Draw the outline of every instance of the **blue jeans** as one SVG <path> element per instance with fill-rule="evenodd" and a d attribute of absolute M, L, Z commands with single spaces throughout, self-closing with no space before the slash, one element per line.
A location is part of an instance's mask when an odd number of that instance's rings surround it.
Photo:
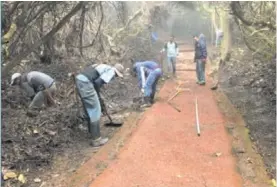
<path fill-rule="evenodd" d="M 173 72 L 174 75 L 176 71 L 176 57 L 167 57 L 168 61 L 167 60 L 168 66 L 168 71 Z"/>
<path fill-rule="evenodd" d="M 77 90 L 81 99 L 86 114 L 88 118 L 89 122 L 96 122 L 100 120 L 101 114 L 101 108 L 99 99 L 96 91 L 95 90 L 94 86 L 84 75 L 80 74 L 76 77 L 76 84 Z"/>
<path fill-rule="evenodd" d="M 198 82 L 205 82 L 205 62 L 200 59 L 197 59 L 196 62 L 196 73 Z"/>
<path fill-rule="evenodd" d="M 144 96 L 146 97 L 150 97 L 153 101 L 155 94 L 156 90 L 156 86 L 160 77 L 162 73 L 161 69 L 159 68 L 158 68 L 153 71 L 151 71 L 147 77 L 145 85 L 145 89 Z"/>

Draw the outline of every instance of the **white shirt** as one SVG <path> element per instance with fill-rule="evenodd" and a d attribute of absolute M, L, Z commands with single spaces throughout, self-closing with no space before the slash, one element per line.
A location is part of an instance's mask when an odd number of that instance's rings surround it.
<path fill-rule="evenodd" d="M 116 74 L 114 69 L 115 68 L 105 64 L 101 64 L 99 65 L 95 68 L 99 74 L 101 79 L 106 83 L 109 83 Z"/>
<path fill-rule="evenodd" d="M 178 55 L 179 51 L 178 46 L 175 45 L 175 42 L 169 42 L 165 45 L 167 45 L 167 49 L 163 48 L 162 52 L 163 51 L 167 50 L 167 57 L 176 57 Z"/>

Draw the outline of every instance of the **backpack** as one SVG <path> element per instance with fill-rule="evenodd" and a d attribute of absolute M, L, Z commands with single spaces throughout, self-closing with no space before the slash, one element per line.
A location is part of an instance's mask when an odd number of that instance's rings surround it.
<path fill-rule="evenodd" d="M 175 49 L 179 48 L 178 47 L 177 43 L 176 42 L 172 42 L 175 44 Z M 166 50 L 167 48 L 167 46 L 169 42 L 167 42 L 164 47 Z"/>

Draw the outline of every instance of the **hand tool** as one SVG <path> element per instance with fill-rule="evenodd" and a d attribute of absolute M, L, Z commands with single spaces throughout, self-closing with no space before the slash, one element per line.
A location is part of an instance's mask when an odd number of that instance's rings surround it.
<path fill-rule="evenodd" d="M 107 111 L 106 107 L 102 98 L 100 99 L 102 100 L 103 114 L 105 114 L 107 116 L 110 122 L 103 124 L 106 126 L 119 127 L 123 125 L 123 123 L 117 123 L 113 122 L 112 118 L 110 116 Z"/>
<path fill-rule="evenodd" d="M 184 88 L 182 89 L 180 88 L 181 84 L 180 83 L 176 89 L 178 91 L 171 97 L 168 99 L 167 103 L 171 106 L 176 110 L 179 112 L 181 112 L 181 110 L 179 109 L 171 103 L 170 102 L 173 98 L 177 96 L 180 92 L 187 91 L 192 91 L 188 88 Z"/>
<path fill-rule="evenodd" d="M 109 122 L 103 125 L 108 126 L 118 127 L 122 126 L 123 123 L 117 123 L 113 122 L 112 118 L 110 116 L 107 112 L 106 106 L 105 106 L 104 102 L 102 102 L 102 106 L 100 107 L 103 107 L 104 114 L 109 118 L 110 122 Z M 83 107 L 85 112 L 88 118 L 88 115 L 89 117 L 88 113 L 87 113 L 83 103 L 84 103 L 81 97 L 80 96 L 78 91 L 77 90 L 77 86 L 76 89 L 76 94 L 77 92 L 82 102 Z M 74 73 L 72 77 L 73 77 L 74 84 L 76 85 L 75 79 L 75 75 Z M 103 101 L 101 97 L 98 99 Z M 76 96 L 76 100 L 78 101 L 77 97 L 77 93 Z"/>
<path fill-rule="evenodd" d="M 184 91 L 192 91 L 188 88 L 180 89 L 179 86 L 176 90 L 178 91 L 176 92 L 175 93 L 172 97 L 169 98 L 167 102 L 171 101 L 173 98 L 174 98 L 180 93 Z"/>

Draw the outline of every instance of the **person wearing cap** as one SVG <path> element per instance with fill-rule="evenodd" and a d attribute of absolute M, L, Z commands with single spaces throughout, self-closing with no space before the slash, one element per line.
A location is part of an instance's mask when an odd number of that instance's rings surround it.
<path fill-rule="evenodd" d="M 100 122 L 101 112 L 105 109 L 103 101 L 100 96 L 100 89 L 104 84 L 108 84 L 113 79 L 116 77 L 123 77 L 124 67 L 118 63 L 112 66 L 105 64 L 95 64 L 88 67 L 82 72 L 78 74 L 75 78 L 76 87 L 80 98 L 83 104 L 84 110 L 87 116 L 88 124 L 88 130 L 91 136 L 92 136 L 92 140 L 91 145 L 94 147 L 98 147 L 104 145 L 109 139 L 101 137 L 100 128 Z"/>
<path fill-rule="evenodd" d="M 165 44 L 163 49 L 160 52 L 162 53 L 166 51 L 167 51 L 167 59 L 168 71 L 171 71 L 175 77 L 176 73 L 176 58 L 179 54 L 179 49 L 177 43 L 173 40 L 175 39 L 173 35 L 170 37 L 170 41 Z"/>
<path fill-rule="evenodd" d="M 138 77 L 139 87 L 144 95 L 144 105 L 143 103 L 142 107 L 147 107 L 151 106 L 154 102 L 154 97 L 156 92 L 156 88 L 158 81 L 162 74 L 162 71 L 158 64 L 159 63 L 157 63 L 153 61 L 149 61 L 137 62 L 135 64 L 133 60 L 130 60 L 134 63 L 132 71 L 133 72 L 132 74 Z"/>
<path fill-rule="evenodd" d="M 206 42 L 204 34 L 200 34 L 199 37 L 196 35 L 194 35 L 195 45 L 195 50 L 194 61 L 196 64 L 196 70 L 197 80 L 197 84 L 201 85 L 205 85 L 205 66 L 207 58 L 207 53 Z"/>
<path fill-rule="evenodd" d="M 26 93 L 28 97 L 33 100 L 29 106 L 29 108 L 28 112 L 32 112 L 32 110 L 39 109 L 41 108 L 43 104 L 53 103 L 54 102 L 53 98 L 56 90 L 56 84 L 54 79 L 48 75 L 44 73 L 37 71 L 31 71 L 31 72 L 23 74 L 23 75 L 19 73 L 14 73 L 11 78 L 11 82 L 10 85 L 12 86 L 17 85 L 21 87 Z M 49 102 L 45 103 L 45 101 Z"/>

